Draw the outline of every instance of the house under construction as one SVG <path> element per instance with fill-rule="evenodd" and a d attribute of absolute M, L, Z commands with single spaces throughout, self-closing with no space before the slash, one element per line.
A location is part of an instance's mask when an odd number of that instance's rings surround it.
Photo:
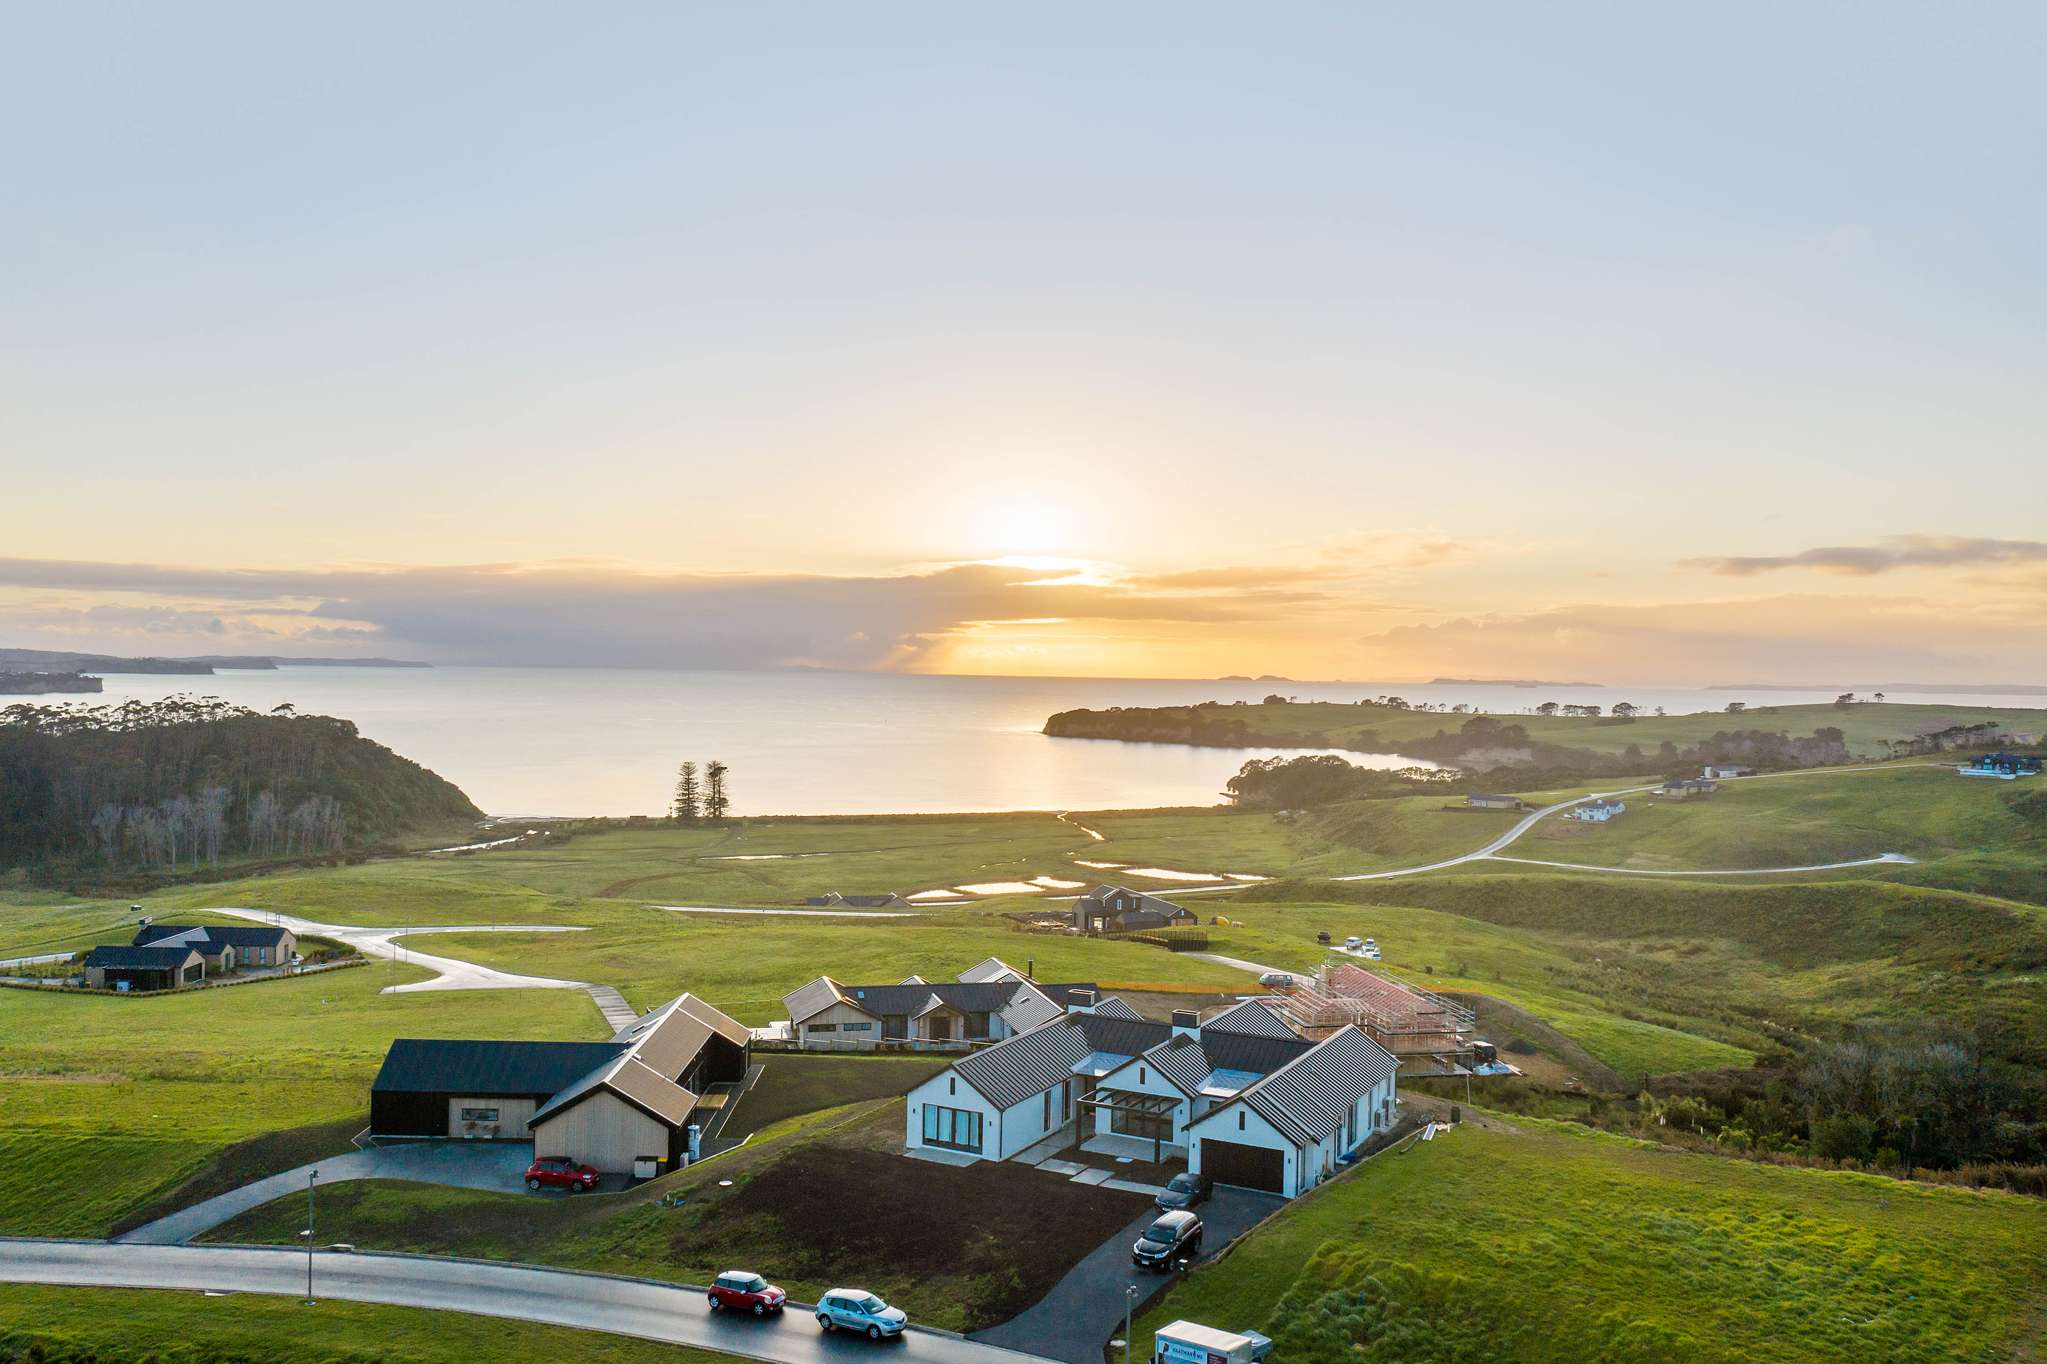
<path fill-rule="evenodd" d="M 1289 1023 L 1306 1037 L 1319 1040 L 1353 1024 L 1397 1057 L 1402 1078 L 1497 1073 L 1500 1068 L 1492 1046 L 1472 1037 L 1476 1017 L 1472 1010 L 1440 995 L 1368 972 L 1349 963 L 1331 962 L 1316 970 L 1312 984 L 1299 983 L 1285 999 L 1284 1012 Z"/>

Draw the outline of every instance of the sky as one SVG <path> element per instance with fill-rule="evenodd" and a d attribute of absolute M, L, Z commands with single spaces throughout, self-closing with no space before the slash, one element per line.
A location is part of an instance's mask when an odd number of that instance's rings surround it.
<path fill-rule="evenodd" d="M 1886 5 L 896 4 L 29 4 L 0 4 L 0 646 L 120 652 L 393 655 L 451 663 L 874 668 L 1012 674 L 1423 679 L 1442 674 L 1665 684 L 2047 681 L 2047 134 L 2047 12 L 2034 5 Z"/>

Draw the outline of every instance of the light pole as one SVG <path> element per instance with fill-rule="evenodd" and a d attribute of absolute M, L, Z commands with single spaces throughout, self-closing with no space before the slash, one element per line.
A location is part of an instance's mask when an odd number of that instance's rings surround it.
<path fill-rule="evenodd" d="M 1132 1329 L 1132 1315 L 1135 1301 L 1138 1295 L 1138 1287 L 1134 1282 L 1126 1286 L 1126 1328 L 1124 1334 L 1124 1364 L 1130 1364 Z"/>
<path fill-rule="evenodd" d="M 315 1226 L 314 1213 L 314 1192 L 318 1169 L 308 1171 L 308 1208 L 307 1227 L 305 1231 L 307 1255 L 307 1285 L 304 1305 L 309 1307 L 315 1305 L 313 1286 Z"/>

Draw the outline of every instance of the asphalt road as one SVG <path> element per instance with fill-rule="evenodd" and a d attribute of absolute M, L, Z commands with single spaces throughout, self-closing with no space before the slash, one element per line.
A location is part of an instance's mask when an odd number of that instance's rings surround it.
<path fill-rule="evenodd" d="M 313 1256 L 315 1297 L 463 1312 L 592 1330 L 709 1349 L 784 1364 L 829 1364 L 833 1361 L 881 1359 L 929 1364 L 1025 1364 L 1033 1355 L 984 1342 L 914 1330 L 894 1342 L 877 1343 L 839 1333 L 824 1335 L 809 1312 L 792 1307 L 782 1318 L 766 1320 L 709 1313 L 702 1290 L 535 1267 L 436 1258 L 320 1252 Z M 299 1298 L 305 1293 L 307 1256 L 295 1250 L 0 1239 L 0 1281 L 59 1285 L 248 1292 Z"/>
<path fill-rule="evenodd" d="M 1075 1364 L 1101 1364 L 1105 1342 L 1122 1332 L 1128 1288 L 1137 1287 L 1133 1313 L 1140 1313 L 1148 1300 L 1176 1280 L 1174 1276 L 1136 1270 L 1130 1263 L 1130 1246 L 1160 1214 L 1151 1210 L 1106 1241 L 1067 1273 L 1045 1298 L 1010 1321 L 974 1334 L 973 1341 L 1026 1351 Z M 1202 1260 L 1209 1259 L 1286 1202 L 1281 1196 L 1233 1188 L 1221 1188 L 1196 1210 L 1205 1224 Z M 1132 1359 L 1150 1358 L 1149 1341 L 1133 1342 Z"/>

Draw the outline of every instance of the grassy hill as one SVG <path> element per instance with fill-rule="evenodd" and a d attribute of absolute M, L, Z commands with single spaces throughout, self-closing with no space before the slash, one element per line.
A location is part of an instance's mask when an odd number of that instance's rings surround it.
<path fill-rule="evenodd" d="M 1416 1364 L 1574 1359 L 1612 1364 L 1802 1364 L 1810 1360 L 1993 1361 L 2033 1357 L 2047 1294 L 2047 1203 L 2012 1196 L 1930 1188 L 1859 1175 L 1775 1167 L 1674 1152 L 1562 1125 L 1469 1127 L 1401 1154 L 1386 1154 L 1296 1202 L 1213 1266 L 1198 1271 L 1143 1315 L 1136 1343 L 1141 1352 L 1158 1326 L 1182 1316 L 1227 1329 L 1262 1329 L 1288 1364 L 1328 1364 L 1367 1357 Z"/>
<path fill-rule="evenodd" d="M 1705 743 L 1721 732 L 1755 730 L 1803 739 L 1827 728 L 1840 730 L 1849 755 L 1860 758 L 1891 757 L 1890 746 L 1960 726 L 1992 724 L 2020 733 L 2047 733 L 2047 710 L 1888 703 L 1851 705 L 1754 705 L 1742 713 L 1708 712 L 1665 716 L 1643 715 L 1622 723 L 1613 717 L 1501 715 L 1499 721 L 1522 727 L 1534 743 L 1617 759 L 1633 747 L 1653 757 L 1665 742 L 1683 750 Z M 1044 732 L 1061 737 L 1129 739 L 1236 747 L 1265 746 L 1415 753 L 1429 757 L 1424 741 L 1455 735 L 1471 716 L 1388 707 L 1372 703 L 1286 702 L 1264 705 L 1163 707 L 1065 711 L 1048 719 Z"/>

